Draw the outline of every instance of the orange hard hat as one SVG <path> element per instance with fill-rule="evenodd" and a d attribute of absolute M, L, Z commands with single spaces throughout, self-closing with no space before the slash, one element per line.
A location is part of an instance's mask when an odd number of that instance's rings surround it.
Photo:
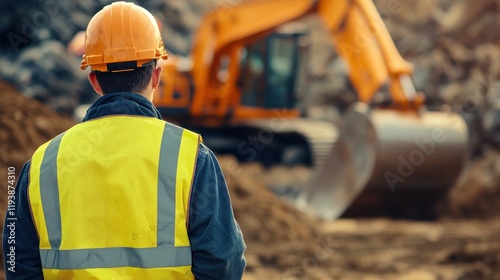
<path fill-rule="evenodd" d="M 83 70 L 90 66 L 92 71 L 112 72 L 117 71 L 128 71 L 143 66 L 150 65 L 153 60 L 168 58 L 160 33 L 158 25 L 154 17 L 145 9 L 132 3 L 126 2 L 115 2 L 106 6 L 91 19 L 87 27 L 85 37 L 85 52 L 82 57 L 81 68 Z"/>

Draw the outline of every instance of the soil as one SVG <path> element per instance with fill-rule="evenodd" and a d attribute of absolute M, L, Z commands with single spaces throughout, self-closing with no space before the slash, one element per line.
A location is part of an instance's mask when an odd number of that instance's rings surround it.
<path fill-rule="evenodd" d="M 266 170 L 257 164 L 240 164 L 232 157 L 219 157 L 231 193 L 236 217 L 243 231 L 247 246 L 248 269 L 243 279 L 425 279 L 500 279 L 500 183 L 500 158 L 497 152 L 489 151 L 484 157 L 473 161 L 467 167 L 463 176 L 451 190 L 439 207 L 439 220 L 426 222 L 402 221 L 385 219 L 355 220 L 343 219 L 332 222 L 324 222 L 305 215 L 271 192 L 268 187 L 289 186 L 293 187 L 305 182 L 311 172 L 306 168 L 277 166 Z"/>
<path fill-rule="evenodd" d="M 37 147 L 73 125 L 73 121 L 68 117 L 65 117 L 51 110 L 41 103 L 34 100 L 25 98 L 16 92 L 14 88 L 4 83 L 0 83 L 0 91 L 2 98 L 0 109 L 0 144 L 0 164 L 2 164 L 2 168 L 8 165 L 20 170 L 25 161 L 29 159 L 31 155 Z"/>
<path fill-rule="evenodd" d="M 300 212 L 272 193 L 267 186 L 289 185 L 293 177 L 295 184 L 307 179 L 308 173 L 301 167 L 288 168 L 283 166 L 266 169 L 257 164 L 239 164 L 231 157 L 219 157 L 220 162 L 226 175 L 236 217 L 241 227 L 248 246 L 247 255 L 248 265 L 244 280 L 272 279 L 414 279 L 418 280 L 433 279 L 500 279 L 500 213 L 497 209 L 500 188 L 494 176 L 500 174 L 499 170 L 483 167 L 492 165 L 498 157 L 492 152 L 484 158 L 471 163 L 461 181 L 454 186 L 440 208 L 438 220 L 425 222 L 394 220 L 382 218 L 364 220 L 343 219 L 332 222 L 319 221 Z"/>
<path fill-rule="evenodd" d="M 459 183 L 452 189 L 442 207 L 441 216 L 453 218 L 474 218 L 485 219 L 500 216 L 500 152 L 491 150 L 485 153 L 483 157 L 470 163 Z"/>
<path fill-rule="evenodd" d="M 72 120 L 53 111 L 43 104 L 31 99 L 22 96 L 12 87 L 6 84 L 0 82 L 0 94 L 1 98 L 0 107 L 0 176 L 1 180 L 0 185 L 0 210 L 1 224 L 3 229 L 3 219 L 5 214 L 7 199 L 6 195 L 8 186 L 7 177 L 7 169 L 11 167 L 15 168 L 15 173 L 18 175 L 21 171 L 23 165 L 31 156 L 38 146 L 49 140 L 53 137 L 69 128 L 74 124 Z M 0 267 L 3 267 L 3 255 L 0 255 Z"/>

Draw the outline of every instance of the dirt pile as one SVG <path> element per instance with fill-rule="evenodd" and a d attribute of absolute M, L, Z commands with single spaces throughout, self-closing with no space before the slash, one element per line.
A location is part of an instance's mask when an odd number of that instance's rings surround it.
<path fill-rule="evenodd" d="M 16 175 L 20 174 L 23 164 L 27 161 L 38 146 L 72 126 L 73 122 L 70 118 L 59 115 L 44 105 L 34 100 L 28 99 L 22 96 L 10 86 L 0 82 L 0 94 L 2 98 L 0 106 L 0 178 L 6 178 L 7 172 L 7 168 L 14 167 Z M 3 230 L 3 219 L 5 215 L 6 206 L 7 180 L 0 181 L 0 207 L 1 227 Z M 3 255 L 0 255 L 0 266 L 3 267 Z M 0 273 L 0 278 L 4 277 Z"/>
<path fill-rule="evenodd" d="M 0 108 L 0 163 L 2 166 L 2 173 L 5 166 L 13 166 L 19 171 L 25 161 L 29 159 L 34 150 L 41 144 L 72 126 L 73 122 L 69 117 L 65 117 L 54 112 L 45 105 L 34 100 L 23 97 L 12 87 L 6 84 L 0 83 L 0 92 L 2 96 L 2 102 Z"/>
<path fill-rule="evenodd" d="M 319 236 L 317 229 L 317 221 L 301 212 L 271 192 L 265 183 L 269 173 L 264 171 L 263 167 L 258 164 L 239 164 L 232 156 L 219 157 L 228 185 L 236 218 L 243 232 L 248 248 L 247 256 L 249 264 L 249 270 L 259 266 L 275 267 L 281 269 L 289 268 L 309 257 L 313 257 L 317 244 Z"/>
<path fill-rule="evenodd" d="M 489 151 L 483 158 L 475 160 L 470 163 L 463 177 L 451 190 L 446 201 L 444 203 L 441 213 L 442 217 L 459 218 L 474 218 L 485 219 L 495 217 L 500 217 L 500 153 L 493 151 Z"/>

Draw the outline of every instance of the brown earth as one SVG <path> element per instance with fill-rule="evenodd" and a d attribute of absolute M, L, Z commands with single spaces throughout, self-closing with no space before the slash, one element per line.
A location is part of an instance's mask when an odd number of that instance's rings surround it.
<path fill-rule="evenodd" d="M 498 203 L 500 186 L 494 181 L 477 179 L 492 176 L 489 170 L 481 168 L 493 160 L 487 157 L 471 164 L 463 180 L 455 186 L 441 206 L 439 220 L 430 222 L 400 221 L 386 219 L 354 220 L 343 219 L 333 222 L 323 222 L 304 215 L 274 195 L 267 189 L 266 184 L 279 185 L 290 184 L 291 180 L 299 181 L 307 179 L 307 174 L 298 177 L 297 173 L 305 173 L 302 168 L 275 167 L 267 170 L 255 164 L 238 165 L 232 157 L 219 157 L 221 164 L 226 175 L 232 198 L 236 217 L 242 228 L 248 247 L 248 267 L 244 279 L 248 280 L 269 279 L 411 279 L 419 280 L 434 279 L 500 279 L 500 214 Z"/>
<path fill-rule="evenodd" d="M 26 160 L 27 160 L 37 147 L 45 142 L 73 125 L 73 121 L 68 117 L 64 117 L 56 113 L 37 101 L 28 99 L 22 96 L 14 90 L 11 86 L 0 83 L 0 92 L 2 96 L 0 111 L 0 144 L 0 163 L 2 172 L 8 166 L 14 166 L 19 172 Z"/>
<path fill-rule="evenodd" d="M 0 82 L 0 94 L 2 98 L 0 105 L 0 178 L 2 178 L 0 185 L 0 210 L 1 224 L 3 229 L 3 220 L 6 208 L 8 183 L 6 178 L 9 166 L 15 168 L 16 176 L 20 173 L 23 165 L 31 156 L 37 147 L 73 125 L 72 119 L 59 115 L 37 101 L 28 99 L 22 96 L 18 93 L 10 86 Z M 1 266 L 3 269 L 3 255 L 0 255 Z"/>
<path fill-rule="evenodd" d="M 462 178 L 450 192 L 446 200 L 441 207 L 441 216 L 449 218 L 467 218 L 486 219 L 496 217 L 500 217 L 500 153 L 497 151 L 488 151 L 481 159 L 471 162 L 467 168 Z"/>

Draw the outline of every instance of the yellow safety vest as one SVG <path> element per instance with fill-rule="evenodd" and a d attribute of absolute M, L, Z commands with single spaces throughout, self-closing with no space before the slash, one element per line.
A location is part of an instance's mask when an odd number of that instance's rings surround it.
<path fill-rule="evenodd" d="M 30 170 L 29 199 L 34 222 L 40 241 L 40 255 L 45 279 L 194 279 L 191 269 L 192 255 L 187 229 L 189 199 L 200 139 L 199 135 L 157 119 L 132 116 L 112 116 L 85 122 L 77 125 L 40 147 L 33 155 Z"/>

